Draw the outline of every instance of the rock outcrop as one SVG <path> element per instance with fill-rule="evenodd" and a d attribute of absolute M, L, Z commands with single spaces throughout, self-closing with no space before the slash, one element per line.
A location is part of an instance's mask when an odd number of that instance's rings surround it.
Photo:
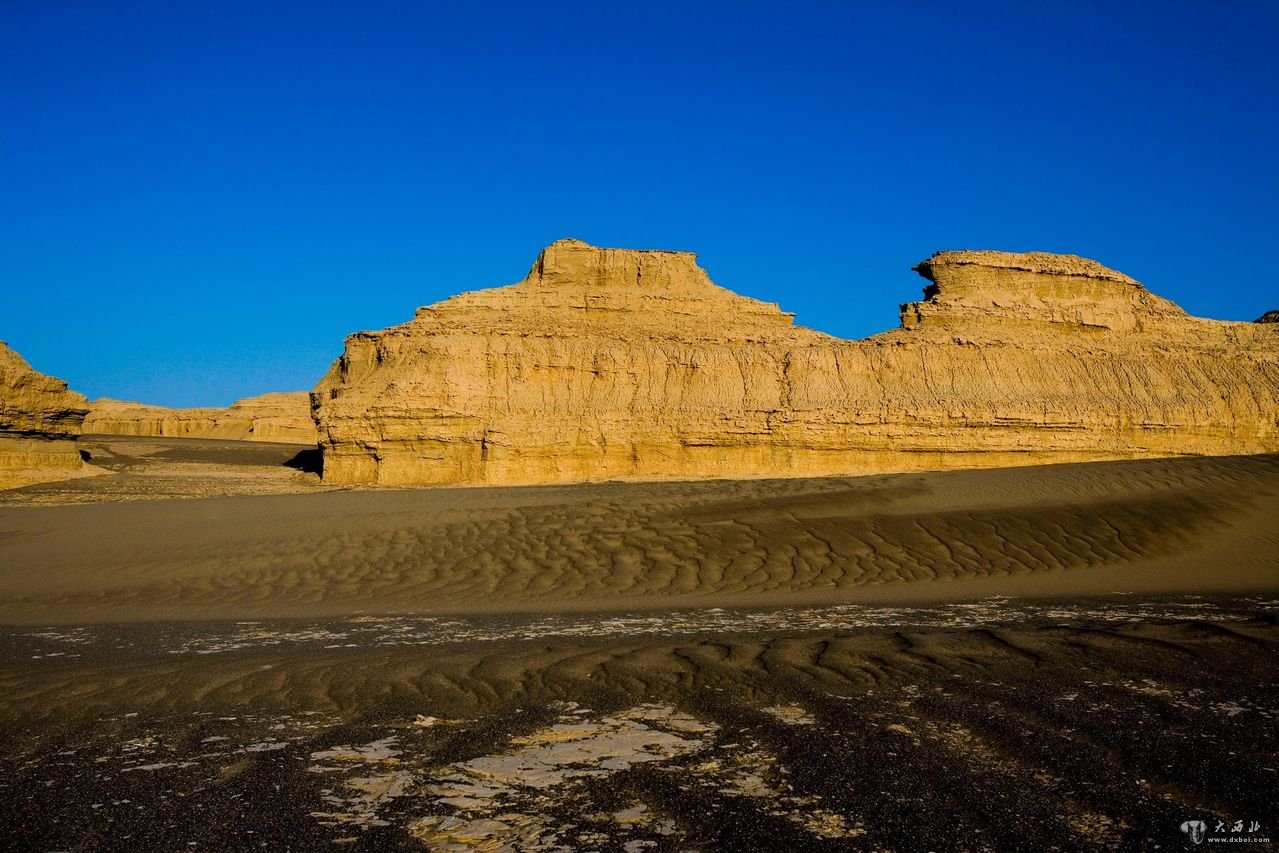
<path fill-rule="evenodd" d="M 37 372 L 4 342 L 0 342 L 0 488 L 8 488 L 29 483 L 69 478 L 87 473 L 76 443 L 88 406 L 84 396 L 69 390 L 64 381 Z"/>
<path fill-rule="evenodd" d="M 304 392 L 270 393 L 237 401 L 227 408 L 171 408 L 102 398 L 92 402 L 83 429 L 86 434 L 230 439 L 303 444 L 315 444 L 316 430 L 310 414 L 309 394 Z"/>
<path fill-rule="evenodd" d="M 923 300 L 902 305 L 902 328 L 850 342 L 797 326 L 777 306 L 740 296 L 713 284 L 690 253 L 604 249 L 567 239 L 545 248 L 527 277 L 516 285 L 462 294 L 419 311 L 404 325 L 348 336 L 345 351 L 311 395 L 328 482 L 398 484 L 533 484 L 609 479 L 823 475 L 1190 454 L 1241 454 L 1279 450 L 1279 336 L 1263 325 L 1196 319 L 1123 274 L 1081 257 L 1040 253 L 940 252 L 915 268 L 930 282 Z"/>
<path fill-rule="evenodd" d="M 1273 310 L 1265 313 L 1254 322 L 1266 324 L 1272 323 L 1279 324 L 1279 310 Z"/>

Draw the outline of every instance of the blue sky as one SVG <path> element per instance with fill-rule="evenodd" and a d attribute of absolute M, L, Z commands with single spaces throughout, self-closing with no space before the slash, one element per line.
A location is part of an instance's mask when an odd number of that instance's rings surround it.
<path fill-rule="evenodd" d="M 566 235 L 609 246 L 695 250 L 717 283 L 797 312 L 798 323 L 856 338 L 896 325 L 898 303 L 918 297 L 922 283 L 908 268 L 938 248 L 1074 251 L 1124 271 L 1196 314 L 1247 321 L 1279 305 L 1279 290 L 1268 277 L 1279 231 L 1279 2 L 672 2 L 622 3 L 165 2 L 4 0 L 0 23 L 0 335 L 33 364 L 87 394 L 173 405 L 223 405 L 248 394 L 310 387 L 340 352 L 345 334 L 406 321 L 418 304 L 521 279 L 541 246 Z"/>

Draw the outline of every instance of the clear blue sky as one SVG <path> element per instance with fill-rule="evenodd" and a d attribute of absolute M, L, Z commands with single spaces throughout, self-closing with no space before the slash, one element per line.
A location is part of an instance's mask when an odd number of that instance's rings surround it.
<path fill-rule="evenodd" d="M 0 336 L 42 370 L 86 393 L 172 405 L 223 405 L 248 394 L 310 387 L 339 353 L 346 333 L 406 321 L 416 308 L 460 291 L 518 281 L 542 245 L 569 235 L 607 246 L 695 250 L 718 283 L 798 312 L 798 322 L 851 338 L 896 326 L 897 303 L 918 297 L 922 283 L 908 268 L 938 248 L 1074 251 L 1123 270 L 1197 314 L 1248 321 L 1279 304 L 1273 273 L 1279 210 L 1279 2 L 835 2 L 453 3 L 2 0 L 0 17 Z"/>

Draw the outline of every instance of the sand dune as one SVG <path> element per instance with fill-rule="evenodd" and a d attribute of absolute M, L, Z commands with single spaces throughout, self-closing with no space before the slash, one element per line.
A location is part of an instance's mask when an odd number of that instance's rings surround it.
<path fill-rule="evenodd" d="M 1279 456 L 1188 458 L 875 477 L 422 490 L 324 491 L 313 474 L 283 466 L 289 451 L 204 442 L 111 442 L 98 445 L 110 476 L 8 492 L 0 511 L 0 843 L 7 849 L 293 849 L 418 850 L 1061 849 L 1174 847 L 1183 821 L 1217 815 L 1273 822 L 1279 586 Z"/>
<path fill-rule="evenodd" d="M 1058 595 L 1118 592 L 1202 592 L 1274 589 L 1279 569 L 1279 455 L 1060 465 L 1037 468 L 848 478 L 630 484 L 522 488 L 344 492 L 0 509 L 0 622 L 15 624 L 181 619 L 338 616 L 356 613 L 430 613 L 961 599 L 999 595 Z"/>

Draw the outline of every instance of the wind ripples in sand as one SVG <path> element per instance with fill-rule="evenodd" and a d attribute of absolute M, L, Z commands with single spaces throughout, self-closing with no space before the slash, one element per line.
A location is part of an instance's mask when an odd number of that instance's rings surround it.
<path fill-rule="evenodd" d="M 137 647 L 171 655 L 210 655 L 274 647 L 325 650 L 501 642 L 584 637 L 615 638 L 661 636 L 844 631 L 871 628 L 969 628 L 1061 623 L 1116 624 L 1184 620 L 1241 621 L 1254 617 L 1257 610 L 1278 607 L 1279 601 L 1263 597 L 1242 597 L 1226 603 L 1187 596 L 1150 600 L 1104 600 L 1062 603 L 1022 601 L 1001 597 L 977 602 L 918 607 L 887 607 L 848 605 L 806 608 L 740 609 L 717 608 L 593 616 L 572 614 L 489 617 L 357 617 L 316 622 L 272 621 L 60 628 L 50 627 L 32 631 L 13 630 L 9 640 L 30 643 L 32 661 L 79 657 L 91 650 L 109 654 L 111 650 Z"/>
<path fill-rule="evenodd" d="M 676 604 L 733 606 L 781 603 L 779 596 L 803 597 L 806 605 L 928 596 L 933 600 L 1054 589 L 1063 596 L 1112 592 L 1253 592 L 1259 590 L 1279 548 L 1272 519 L 1279 510 L 1279 455 L 1221 460 L 1182 459 L 994 471 L 816 480 L 341 493 L 0 510 L 0 560 L 12 568 L 0 578 L 0 621 L 34 624 L 75 616 L 77 621 L 333 616 L 364 612 L 434 615 L 494 611 L 663 609 Z"/>
<path fill-rule="evenodd" d="M 1172 846 L 1187 814 L 1269 815 L 1276 778 L 1276 604 L 1272 599 L 1186 600 L 1064 605 L 997 601 L 927 616 L 899 609 L 896 622 L 811 632 L 758 629 L 712 635 L 503 635 L 490 642 L 406 645 L 391 639 L 400 620 L 368 620 L 335 627 L 331 634 L 367 629 L 387 644 L 339 648 L 297 626 L 279 626 L 283 639 L 207 655 L 172 653 L 162 626 L 131 626 L 133 646 L 104 628 L 77 632 L 68 646 L 87 656 L 103 646 L 106 660 L 20 660 L 14 642 L 59 642 L 45 630 L 0 636 L 10 651 L 0 683 L 0 723 L 11 747 L 0 761 L 0 823 L 13 833 L 11 849 L 96 849 L 117 840 L 135 850 L 172 850 L 217 839 L 228 849 L 477 849 L 817 849 L 830 843 L 878 849 L 1151 849 Z M 269 623 L 234 625 L 230 636 L 271 637 Z"/>

